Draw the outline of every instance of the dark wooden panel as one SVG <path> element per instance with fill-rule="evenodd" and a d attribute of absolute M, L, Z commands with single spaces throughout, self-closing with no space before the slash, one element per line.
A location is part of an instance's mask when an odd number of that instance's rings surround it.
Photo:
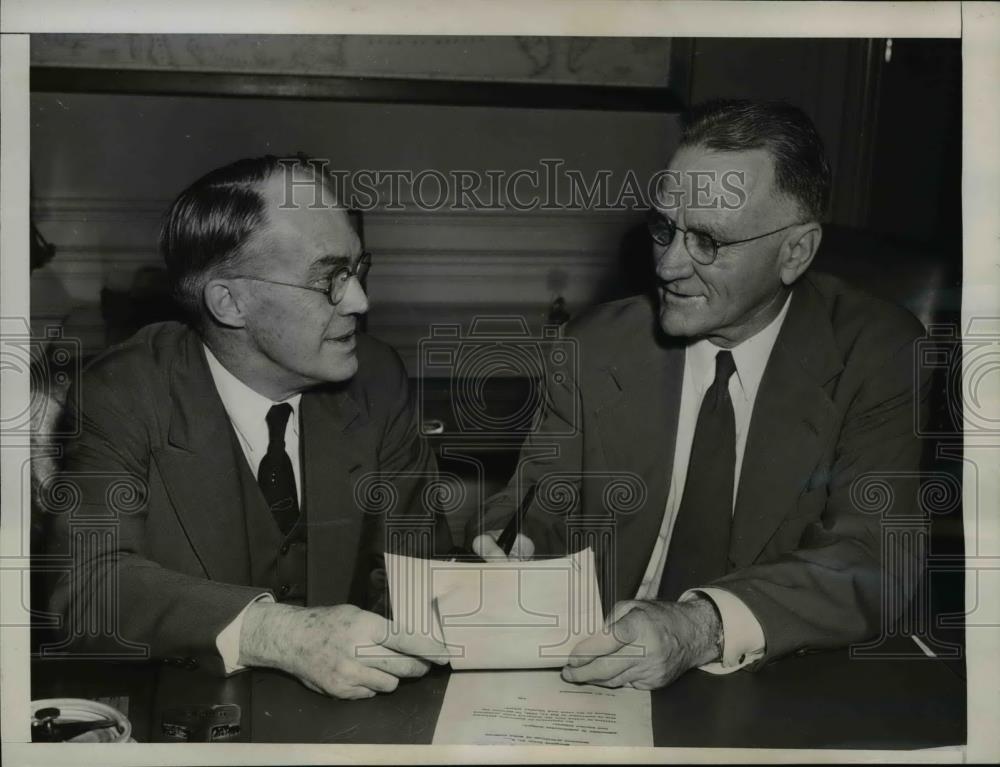
<path fill-rule="evenodd" d="M 284 98 L 311 100 L 557 109 L 572 109 L 675 113 L 683 108 L 682 96 L 669 88 L 450 81 L 415 79 L 377 78 L 136 70 L 38 66 L 31 68 L 31 89 L 36 92 L 74 92 L 227 97 Z"/>

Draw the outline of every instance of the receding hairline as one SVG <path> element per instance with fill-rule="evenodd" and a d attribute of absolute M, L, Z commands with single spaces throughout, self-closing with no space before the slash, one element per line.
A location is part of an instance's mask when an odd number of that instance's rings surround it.
<path fill-rule="evenodd" d="M 682 129 L 679 146 L 699 145 L 722 151 L 737 151 L 765 149 L 775 162 L 775 190 L 795 202 L 801 217 L 818 221 L 822 220 L 829 208 L 831 192 L 831 175 L 830 162 L 815 124 L 802 109 L 783 101 L 756 102 L 744 99 L 713 99 L 694 107 L 682 117 Z"/>
<path fill-rule="evenodd" d="M 325 190 L 329 192 L 331 199 L 321 201 L 322 205 L 318 208 L 312 208 L 313 197 L 309 196 L 306 200 L 290 206 L 283 206 L 285 191 L 281 184 L 283 171 L 279 168 L 264 178 L 253 182 L 251 187 L 261 200 L 260 222 L 249 232 L 234 260 L 245 265 L 261 254 L 258 245 L 267 245 L 267 238 L 277 235 L 276 227 L 288 226 L 295 227 L 287 219 L 283 221 L 274 215 L 275 211 L 290 213 L 315 210 L 332 215 L 338 219 L 345 232 L 360 242 L 349 216 L 347 208 L 336 203 L 335 191 L 330 185 L 326 176 L 318 171 L 307 166 L 295 165 L 293 170 L 300 178 L 320 179 Z M 306 188 L 301 189 L 307 196 L 313 194 Z M 344 255 L 345 259 L 350 260 L 350 256 Z"/>
<path fill-rule="evenodd" d="M 281 208 L 290 209 L 301 206 L 306 208 L 318 203 L 324 207 L 347 211 L 339 202 L 336 189 L 330 176 L 320 169 L 306 163 L 282 162 L 265 177 L 253 182 L 253 188 L 265 200 L 273 189 L 279 191 L 282 200 Z M 292 175 L 292 197 L 290 201 L 284 198 L 286 190 L 284 183 L 289 170 Z M 299 195 L 307 195 L 307 200 L 300 202 L 296 201 Z M 321 189 L 321 199 L 316 201 L 316 190 Z M 282 186 L 277 186 L 281 182 Z"/>
<path fill-rule="evenodd" d="M 753 183 L 751 191 L 755 199 L 761 196 L 759 190 L 763 181 L 768 180 L 767 197 L 779 204 L 788 204 L 793 208 L 796 216 L 807 218 L 811 215 L 805 210 L 799 200 L 780 187 L 777 174 L 778 157 L 765 145 L 743 149 L 715 149 L 704 142 L 694 141 L 677 146 L 668 165 L 668 170 L 673 169 L 674 161 L 681 152 L 686 151 L 716 158 L 722 158 L 729 156 L 757 154 L 766 160 L 753 176 Z M 707 170 L 707 168 L 695 168 L 691 171 Z"/>

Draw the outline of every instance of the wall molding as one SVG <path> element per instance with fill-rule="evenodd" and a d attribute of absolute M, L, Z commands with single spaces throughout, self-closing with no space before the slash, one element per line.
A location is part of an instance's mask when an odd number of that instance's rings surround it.
<path fill-rule="evenodd" d="M 594 219 L 606 223 L 635 221 L 642 213 L 637 210 L 611 210 L 568 208 L 553 210 L 537 208 L 521 212 L 512 208 L 476 210 L 467 210 L 444 208 L 437 210 L 419 209 L 411 198 L 399 201 L 407 210 L 400 211 L 377 208 L 363 211 L 365 224 L 376 221 L 390 221 L 397 224 L 425 224 L 432 220 L 436 223 L 451 220 L 459 221 L 465 226 L 487 226 L 516 217 L 519 224 L 540 228 L 583 219 Z M 144 199 L 82 196 L 78 197 L 41 197 L 32 199 L 30 204 L 31 214 L 36 221 L 111 221 L 143 219 L 160 219 L 171 203 L 171 199 Z"/>
<path fill-rule="evenodd" d="M 456 322 L 465 326 L 479 314 L 522 316 L 534 330 L 544 323 L 555 296 L 562 296 L 571 312 L 578 312 L 605 296 L 622 274 L 621 247 L 623 233 L 638 222 L 635 212 L 525 211 L 370 211 L 364 217 L 366 246 L 374 252 L 375 266 L 368 285 L 372 306 L 368 320 L 369 331 L 399 349 L 412 375 L 418 371 L 417 350 L 431 323 Z M 78 196 L 74 197 L 37 197 L 32 203 L 32 218 L 58 250 L 47 269 L 61 281 L 75 302 L 92 304 L 96 317 L 102 288 L 129 291 L 140 268 L 163 266 L 156 245 L 159 223 L 169 200 Z M 96 325 L 88 329 L 95 347 L 100 336 Z"/>
<path fill-rule="evenodd" d="M 600 249 L 585 251 L 575 249 L 555 250 L 550 248 L 530 250 L 491 250 L 451 248 L 419 249 L 378 249 L 374 256 L 379 271 L 390 268 L 396 271 L 439 269 L 454 269 L 461 274 L 470 273 L 486 276 L 498 270 L 502 273 L 514 269 L 533 269 L 548 266 L 591 268 L 607 263 L 612 254 Z M 56 260 L 61 263 L 95 263 L 144 265 L 161 263 L 158 251 L 155 247 L 142 247 L 103 245 L 59 245 Z"/>

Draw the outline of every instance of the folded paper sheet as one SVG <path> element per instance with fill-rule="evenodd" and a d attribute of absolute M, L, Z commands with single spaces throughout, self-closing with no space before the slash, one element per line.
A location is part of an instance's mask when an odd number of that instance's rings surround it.
<path fill-rule="evenodd" d="M 469 563 L 419 559 L 386 554 L 386 566 L 394 617 L 402 630 L 430 634 L 448 644 L 453 669 L 525 669 L 563 666 L 577 641 L 600 632 L 603 618 L 592 550 L 587 549 L 567 557 L 516 562 Z"/>

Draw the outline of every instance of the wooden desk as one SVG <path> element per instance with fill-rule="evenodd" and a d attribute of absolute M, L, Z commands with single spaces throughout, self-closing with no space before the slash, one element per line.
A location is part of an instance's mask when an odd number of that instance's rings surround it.
<path fill-rule="evenodd" d="M 914 656 L 904 659 L 851 659 L 845 650 L 790 657 L 756 671 L 717 676 L 693 670 L 670 687 L 653 693 L 654 738 L 656 746 L 696 746 L 797 748 L 817 747 L 903 749 L 964 744 L 966 737 L 965 681 L 940 661 Z M 242 732 L 237 740 L 258 742 L 414 744 L 430 744 L 447 684 L 448 670 L 436 669 L 420 680 L 403 681 L 394 693 L 362 701 L 339 701 L 311 692 L 292 678 L 274 671 L 252 670 L 223 680 L 200 672 L 149 664 L 118 664 L 64 660 L 34 660 L 32 667 L 32 698 L 128 696 L 134 738 L 141 742 L 166 740 L 161 731 L 162 711 L 173 706 L 196 703 L 237 703 L 242 708 Z"/>

